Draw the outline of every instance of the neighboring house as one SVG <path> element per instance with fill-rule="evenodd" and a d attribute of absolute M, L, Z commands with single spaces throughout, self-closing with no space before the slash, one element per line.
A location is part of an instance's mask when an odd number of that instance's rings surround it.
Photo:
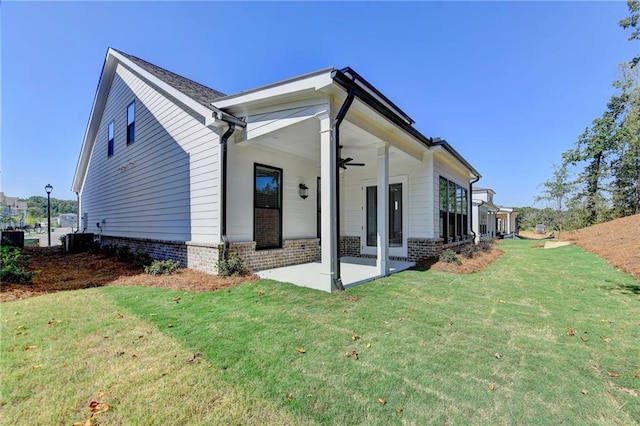
<path fill-rule="evenodd" d="M 77 219 L 77 214 L 73 213 L 66 213 L 64 214 L 60 214 L 58 218 L 56 218 L 56 223 L 57 221 L 58 226 L 68 228 L 74 228 L 78 226 L 77 223 L 78 217 Z"/>
<path fill-rule="evenodd" d="M 27 209 L 27 201 L 19 201 L 18 197 L 11 197 L 7 196 L 2 192 L 0 192 L 0 226 L 4 229 L 8 227 L 23 227 L 26 225 Z"/>
<path fill-rule="evenodd" d="M 507 207 L 501 206 L 497 206 L 500 208 L 496 214 L 497 222 L 497 233 L 501 235 L 518 234 L 517 222 L 518 213 L 515 209 Z"/>
<path fill-rule="evenodd" d="M 496 215 L 500 208 L 493 203 L 493 197 L 496 193 L 492 189 L 479 187 L 474 187 L 472 196 L 473 198 L 472 204 L 473 214 L 473 230 L 475 237 L 475 243 L 479 242 L 481 238 L 492 238 L 496 236 L 497 224 L 497 219 Z"/>
<path fill-rule="evenodd" d="M 516 224 L 517 212 L 512 208 L 505 207 L 494 204 L 493 198 L 496 193 L 491 188 L 473 187 L 473 198 L 472 204 L 473 214 L 473 229 L 476 244 L 482 238 L 488 237 L 492 238 L 508 234 L 517 233 L 517 228 Z"/>
<path fill-rule="evenodd" d="M 179 258 L 189 267 L 215 274 L 218 259 L 236 251 L 252 271 L 317 261 L 321 271 L 314 287 L 328 291 L 342 288 L 340 256 L 375 257 L 378 276 L 388 275 L 391 259 L 415 261 L 441 253 L 442 247 L 471 241 L 470 184 L 481 176 L 447 141 L 426 137 L 413 127 L 414 121 L 385 96 L 350 68 L 328 68 L 228 96 L 120 51 L 108 49 L 71 189 L 79 193 L 79 212 L 88 231 L 101 235 L 102 244 L 128 244 L 133 249 L 144 247 L 154 258 Z"/>

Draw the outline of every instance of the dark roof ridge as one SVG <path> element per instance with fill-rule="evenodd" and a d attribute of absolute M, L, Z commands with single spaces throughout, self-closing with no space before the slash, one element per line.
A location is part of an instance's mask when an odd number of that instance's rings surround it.
<path fill-rule="evenodd" d="M 116 49 L 111 49 L 130 60 L 145 70 L 169 85 L 185 94 L 204 106 L 211 109 L 211 103 L 216 99 L 227 96 L 223 93 L 202 84 L 182 76 L 139 58 Z"/>

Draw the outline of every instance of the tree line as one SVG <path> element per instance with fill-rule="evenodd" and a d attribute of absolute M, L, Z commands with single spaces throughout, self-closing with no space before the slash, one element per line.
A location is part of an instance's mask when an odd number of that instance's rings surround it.
<path fill-rule="evenodd" d="M 20 201 L 26 201 L 27 205 L 27 224 L 32 225 L 41 222 L 47 218 L 47 197 L 39 196 L 32 196 L 26 199 L 20 199 Z M 61 214 L 70 213 L 77 213 L 78 205 L 77 200 L 64 200 L 51 197 L 51 217 L 54 218 Z"/>
<path fill-rule="evenodd" d="M 591 123 L 577 139 L 573 147 L 562 153 L 560 163 L 553 165 L 553 176 L 543 183 L 543 190 L 535 200 L 551 202 L 552 208 L 546 209 L 546 213 L 553 213 L 546 218 L 549 222 L 543 222 L 557 229 L 577 229 L 617 218 L 640 213 L 640 65 L 640 55 L 619 66 L 619 78 L 612 83 L 615 91 L 607 103 L 604 112 Z M 627 0 L 630 16 L 619 21 L 619 27 L 631 31 L 628 41 L 640 41 L 640 0 Z"/>

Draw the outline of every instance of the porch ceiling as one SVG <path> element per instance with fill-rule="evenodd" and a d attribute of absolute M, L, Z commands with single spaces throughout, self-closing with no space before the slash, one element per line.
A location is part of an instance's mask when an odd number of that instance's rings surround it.
<path fill-rule="evenodd" d="M 313 117 L 308 119 L 253 139 L 250 143 L 269 149 L 273 149 L 297 157 L 320 163 L 320 126 L 318 118 Z M 340 143 L 343 147 L 341 154 L 342 158 L 352 157 L 355 162 L 362 162 L 376 168 L 377 155 L 375 145 L 382 142 L 382 140 L 349 121 L 347 117 L 340 126 Z M 392 158 L 402 152 L 391 146 L 389 151 Z"/>

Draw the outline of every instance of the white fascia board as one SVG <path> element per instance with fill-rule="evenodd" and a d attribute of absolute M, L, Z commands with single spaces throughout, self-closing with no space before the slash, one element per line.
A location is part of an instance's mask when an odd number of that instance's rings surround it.
<path fill-rule="evenodd" d="M 115 51 L 110 49 L 109 53 L 115 57 L 123 64 L 132 69 L 153 85 L 190 109 L 202 116 L 206 126 L 211 125 L 215 120 L 213 117 L 213 110 L 204 106 L 190 97 L 145 70 L 124 56 Z"/>
<path fill-rule="evenodd" d="M 84 180 L 98 129 L 102 115 L 102 111 L 106 102 L 115 70 L 116 66 L 115 62 L 111 57 L 112 49 L 109 49 L 106 56 L 96 92 L 92 106 L 84 136 L 82 145 L 71 188 L 72 192 L 80 192 L 84 184 Z M 95 115 L 99 112 L 98 116 Z"/>
<path fill-rule="evenodd" d="M 248 104 L 271 102 L 277 99 L 299 96 L 300 94 L 316 92 L 333 83 L 331 76 L 332 67 L 318 71 L 257 88 L 247 91 L 221 98 L 215 100 L 212 104 L 217 108 L 230 111 L 241 110 L 243 106 L 248 106 Z"/>

